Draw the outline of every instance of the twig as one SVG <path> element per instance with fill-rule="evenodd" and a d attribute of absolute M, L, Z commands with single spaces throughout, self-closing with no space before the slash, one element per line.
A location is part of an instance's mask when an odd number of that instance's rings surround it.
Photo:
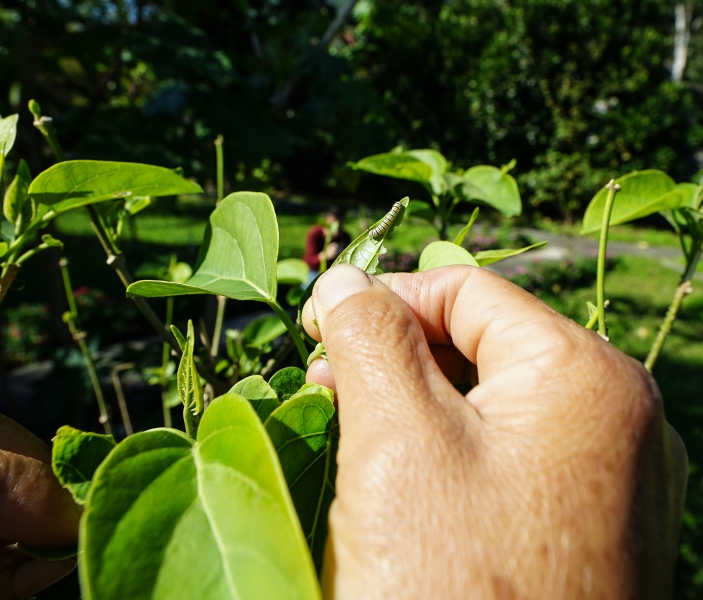
<path fill-rule="evenodd" d="M 684 297 L 693 291 L 691 281 L 695 273 L 702 251 L 701 242 L 698 242 L 698 248 L 693 253 L 692 259 L 689 262 L 680 284 L 677 288 L 672 301 L 644 363 L 644 368 L 651 373 L 667 338 L 670 333 L 679 310 L 682 304 Z"/>
<path fill-rule="evenodd" d="M 216 175 L 217 183 L 217 204 L 224 198 L 224 174 L 223 151 L 223 135 L 218 135 L 214 142 L 216 153 L 216 157 L 217 171 Z"/>
<path fill-rule="evenodd" d="M 111 371 L 111 376 L 116 394 L 121 415 L 125 430 L 126 435 L 129 436 L 133 434 L 133 430 L 121 384 L 119 376 L 119 371 L 130 369 L 134 367 L 134 363 L 126 363 L 114 367 Z"/>
<path fill-rule="evenodd" d="M 217 356 L 219 351 L 220 341 L 227 299 L 225 296 L 217 296 L 217 310 L 215 323 L 210 348 L 210 354 L 213 358 Z"/>
<path fill-rule="evenodd" d="M 85 341 L 86 334 L 78 328 L 78 313 L 74 298 L 68 270 L 68 259 L 62 258 L 59 262 L 67 301 L 70 309 L 63 315 L 63 319 L 66 324 L 73 339 L 78 346 L 83 356 L 85 365 L 94 391 L 100 414 L 99 421 L 103 426 L 107 434 L 112 434 L 112 429 L 110 424 L 109 417 L 99 380 L 90 351 Z"/>

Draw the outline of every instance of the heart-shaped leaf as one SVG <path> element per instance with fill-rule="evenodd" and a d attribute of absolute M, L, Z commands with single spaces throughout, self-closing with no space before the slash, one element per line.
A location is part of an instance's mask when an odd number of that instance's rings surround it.
<path fill-rule="evenodd" d="M 435 241 L 426 246 L 422 252 L 419 259 L 419 271 L 427 271 L 431 269 L 444 266 L 466 264 L 464 265 L 479 266 L 477 262 L 471 254 L 464 248 L 448 241 Z"/>
<path fill-rule="evenodd" d="M 545 242 L 539 242 L 523 248 L 517 249 L 501 249 L 481 251 L 477 252 L 474 257 L 478 265 L 482 267 L 502 260 L 514 256 L 518 255 L 529 250 L 545 246 L 548 242 L 544 241 Z"/>
<path fill-rule="evenodd" d="M 127 295 L 157 297 L 207 293 L 220 295 L 239 300 L 256 300 L 271 303 L 275 302 L 277 289 L 276 270 L 279 238 L 276 217 L 272 202 L 266 194 L 250 192 L 237 192 L 226 197 L 210 215 L 210 233 L 204 258 L 193 276 L 185 283 L 168 282 L 148 280 L 135 282 L 128 287 Z"/>
<path fill-rule="evenodd" d="M 277 266 L 277 278 L 279 284 L 298 285 L 306 285 L 309 278 L 310 269 L 306 262 L 301 259 L 293 258 L 288 258 L 278 261 Z"/>
<path fill-rule="evenodd" d="M 227 394 L 239 395 L 247 399 L 262 422 L 265 422 L 269 415 L 281 405 L 277 395 L 273 388 L 259 375 L 252 375 L 241 380 L 234 385 Z"/>
<path fill-rule="evenodd" d="M 678 208 L 688 198 L 688 192 L 685 188 L 679 190 L 673 180 L 664 172 L 656 170 L 636 171 L 615 180 L 621 187 L 614 200 L 610 221 L 611 226 L 625 223 L 658 212 Z M 608 190 L 604 186 L 592 199 L 585 212 L 581 234 L 599 231 L 602 225 L 603 216 Z"/>
<path fill-rule="evenodd" d="M 52 452 L 52 468 L 61 485 L 69 490 L 78 504 L 84 504 L 96 470 L 116 445 L 113 436 L 86 432 L 67 426 L 62 426 L 58 431 L 53 441 Z"/>
<path fill-rule="evenodd" d="M 480 165 L 469 169 L 463 173 L 462 177 L 470 184 L 481 190 L 483 194 L 483 198 L 474 198 L 474 201 L 493 207 L 506 217 L 519 216 L 522 210 L 522 203 L 516 180 L 509 174 L 502 169 L 486 165 Z"/>
<path fill-rule="evenodd" d="M 287 400 L 293 395 L 299 391 L 301 387 L 305 385 L 306 379 L 306 372 L 297 367 L 287 367 L 275 373 L 269 380 L 269 384 L 277 395 L 279 401 L 283 402 Z"/>
<path fill-rule="evenodd" d="M 324 546 L 327 535 L 327 517 L 330 505 L 335 495 L 336 461 L 337 440 L 339 432 L 334 415 L 333 392 L 325 387 L 312 385 L 294 395 L 271 414 L 264 425 L 276 449 L 287 484 L 318 573 L 321 573 Z"/>
<path fill-rule="evenodd" d="M 387 214 L 354 240 L 350 244 L 332 264 L 351 264 L 365 271 L 370 275 L 375 275 L 378 264 L 378 256 L 384 252 L 383 242 L 394 229 L 401 224 L 410 199 L 406 197 L 397 203 Z M 385 222 L 389 225 L 373 238 L 370 233 Z"/>
<path fill-rule="evenodd" d="M 129 163 L 102 161 L 77 160 L 59 163 L 38 175 L 29 188 L 29 194 L 38 202 L 46 205 L 56 214 L 84 205 L 110 200 L 135 196 L 164 196 L 182 194 L 198 194 L 203 192 L 200 186 L 183 178 L 172 170 L 161 167 L 136 163 Z"/>
<path fill-rule="evenodd" d="M 98 470 L 81 523 L 80 548 L 80 574 L 83 597 L 89 600 L 170 600 L 177 598 L 259 600 L 267 598 L 285 600 L 320 599 L 320 593 L 313 564 L 275 452 L 264 428 L 248 402 L 234 393 L 214 400 L 202 418 L 196 444 L 176 430 L 158 429 L 132 435 L 116 448 Z"/>

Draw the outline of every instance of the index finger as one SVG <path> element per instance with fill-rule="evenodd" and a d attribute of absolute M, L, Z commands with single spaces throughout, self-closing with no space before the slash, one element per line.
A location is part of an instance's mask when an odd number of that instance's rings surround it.
<path fill-rule="evenodd" d="M 557 350 L 573 352 L 575 344 L 597 342 L 599 338 L 547 306 L 544 302 L 503 278 L 480 268 L 467 266 L 451 266 L 418 273 L 392 273 L 379 275 L 378 279 L 395 292 L 411 308 L 422 325 L 429 344 L 453 345 L 470 361 L 478 366 L 479 381 L 514 365 Z"/>

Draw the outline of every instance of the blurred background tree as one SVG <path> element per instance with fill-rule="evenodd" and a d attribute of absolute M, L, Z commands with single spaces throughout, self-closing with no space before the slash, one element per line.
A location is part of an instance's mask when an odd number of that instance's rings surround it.
<path fill-rule="evenodd" d="M 239 187 L 273 186 L 306 193 L 353 192 L 359 179 L 345 170 L 345 162 L 401 144 L 414 147 L 436 147 L 462 168 L 484 162 L 500 165 L 516 157 L 520 185 L 532 211 L 573 220 L 596 189 L 612 175 L 645 167 L 664 169 L 681 181 L 699 171 L 696 154 L 703 140 L 700 10 L 686 3 L 689 65 L 680 81 L 672 81 L 676 3 L 659 0 L 519 0 L 509 3 L 497 0 L 276 0 L 128 1 L 6 0 L 0 12 L 0 87 L 8 92 L 0 98 L 0 113 L 25 112 L 26 100 L 34 96 L 54 118 L 70 156 L 142 161 L 181 167 L 203 181 L 214 175 L 211 141 L 218 132 L 224 134 L 230 184 Z M 43 165 L 39 141 L 25 117 L 18 146 L 37 172 Z M 363 182 L 369 194 L 380 183 Z"/>

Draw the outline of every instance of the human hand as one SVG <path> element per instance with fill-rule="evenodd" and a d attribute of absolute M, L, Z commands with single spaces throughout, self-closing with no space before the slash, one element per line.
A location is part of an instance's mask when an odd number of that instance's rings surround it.
<path fill-rule="evenodd" d="M 330 242 L 326 249 L 326 258 L 329 260 L 334 260 L 338 256 L 339 252 L 339 246 L 337 242 Z"/>
<path fill-rule="evenodd" d="M 21 600 L 34 594 L 70 573 L 76 566 L 75 560 L 48 561 L 31 558 L 16 547 L 17 543 L 39 547 L 66 547 L 77 543 L 80 512 L 69 492 L 61 487 L 52 471 L 50 449 L 37 438 L 5 415 L 0 415 L 0 600 Z"/>
<path fill-rule="evenodd" d="M 337 388 L 341 434 L 335 500 L 331 509 L 323 581 L 324 596 L 335 600 L 504 598 L 579 599 L 665 598 L 671 594 L 687 467 L 684 445 L 664 419 L 659 389 L 642 366 L 588 330 L 560 315 L 533 296 L 494 274 L 474 267 L 449 267 L 416 274 L 386 274 L 372 280 L 350 265 L 337 265 L 320 278 L 302 316 L 309 335 L 324 339 L 329 365 L 317 359 L 308 372 L 308 380 Z M 454 386 L 471 380 L 478 384 L 464 397 Z"/>

